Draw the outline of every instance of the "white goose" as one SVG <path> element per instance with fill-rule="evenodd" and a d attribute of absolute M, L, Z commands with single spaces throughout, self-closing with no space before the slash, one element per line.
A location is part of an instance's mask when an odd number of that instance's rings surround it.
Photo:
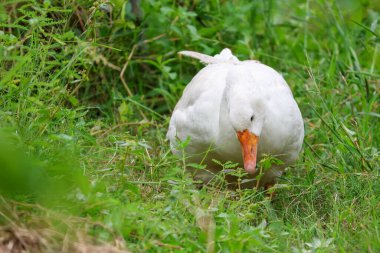
<path fill-rule="evenodd" d="M 245 171 L 253 178 L 257 175 L 256 162 L 265 154 L 273 155 L 283 161 L 283 165 L 272 166 L 260 179 L 259 186 L 269 187 L 277 182 L 278 177 L 282 174 L 285 167 L 295 162 L 301 149 L 304 135 L 304 129 L 302 116 L 289 87 L 281 75 L 273 69 L 257 61 L 252 60 L 240 61 L 233 55 L 229 49 L 224 49 L 220 54 L 213 57 L 195 52 L 187 51 L 180 52 L 180 54 L 198 59 L 207 65 L 192 80 L 185 89 L 181 98 L 177 104 L 172 115 L 167 135 L 174 154 L 182 155 L 184 151 L 188 161 L 207 164 L 207 170 L 197 170 L 195 177 L 207 183 L 222 167 L 211 160 L 215 159 L 223 162 L 230 161 L 237 162 L 244 166 Z M 190 141 L 184 150 L 178 147 L 178 142 L 184 141 L 190 137 Z M 253 182 L 249 187 L 257 183 Z"/>

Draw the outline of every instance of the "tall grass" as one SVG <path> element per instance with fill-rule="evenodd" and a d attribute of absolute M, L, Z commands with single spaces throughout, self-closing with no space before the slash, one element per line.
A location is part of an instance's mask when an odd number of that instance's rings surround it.
<path fill-rule="evenodd" d="M 27 231 L 29 250 L 37 252 L 46 251 L 79 252 L 90 245 L 107 244 L 109 250 L 117 248 L 137 252 L 374 252 L 380 251 L 380 133 L 379 95 L 380 87 L 379 6 L 373 1 L 227 1 L 65 1 L 5 0 L 0 5 L 0 224 L 0 252 L 10 237 L 19 245 L 20 231 Z M 276 197 L 271 201 L 261 192 L 254 189 L 230 191 L 223 184 L 199 189 L 184 169 L 185 165 L 181 159 L 171 155 L 165 135 L 171 111 L 185 86 L 202 66 L 198 62 L 176 56 L 178 51 L 188 49 L 212 55 L 220 51 L 227 46 L 241 59 L 257 59 L 281 72 L 289 84 L 303 114 L 306 132 L 303 152 L 296 166 L 289 169 L 276 188 Z"/>

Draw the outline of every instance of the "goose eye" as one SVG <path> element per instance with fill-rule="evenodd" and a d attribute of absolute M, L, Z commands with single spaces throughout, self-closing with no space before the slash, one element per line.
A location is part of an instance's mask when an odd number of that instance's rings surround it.
<path fill-rule="evenodd" d="M 250 119 L 251 123 L 254 119 L 254 115 L 252 115 Z"/>

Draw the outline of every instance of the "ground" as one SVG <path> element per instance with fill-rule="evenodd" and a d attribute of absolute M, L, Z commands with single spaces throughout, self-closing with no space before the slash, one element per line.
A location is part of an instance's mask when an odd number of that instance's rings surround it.
<path fill-rule="evenodd" d="M 374 1 L 263 1 L 106 1 L 4 0 L 0 7 L 0 252 L 380 252 L 380 116 L 379 112 L 380 72 L 379 5 Z M 301 109 L 305 124 L 305 139 L 302 153 L 296 165 L 290 168 L 274 189 L 275 195 L 271 201 L 266 192 L 254 189 L 230 190 L 223 181 L 223 173 L 217 182 L 199 189 L 198 185 L 185 170 L 185 160 L 172 155 L 165 137 L 170 115 L 185 86 L 202 67 L 197 61 L 177 56 L 178 51 L 191 50 L 213 55 L 227 47 L 241 59 L 256 59 L 278 70 L 288 82 Z M 272 161 L 270 157 L 260 163 L 263 169 Z M 230 162 L 225 168 L 235 167 Z"/>

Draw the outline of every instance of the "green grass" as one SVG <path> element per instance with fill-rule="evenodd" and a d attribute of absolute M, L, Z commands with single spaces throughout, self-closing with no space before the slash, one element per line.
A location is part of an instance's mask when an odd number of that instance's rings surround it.
<path fill-rule="evenodd" d="M 110 6 L 106 1 L 67 1 L 5 0 L 0 3 L 0 252 L 11 232 L 20 234 L 11 236 L 15 242 L 25 241 L 31 252 L 72 252 L 91 245 L 106 245 L 137 252 L 380 252 L 380 60 L 380 6 L 373 1 L 341 0 L 337 1 L 142 1 L 134 8 L 131 1 L 112 0 L 113 12 L 107 12 Z M 281 72 L 289 84 L 303 114 L 306 132 L 303 151 L 297 164 L 290 168 L 277 187 L 275 199 L 271 202 L 263 192 L 254 189 L 231 191 L 222 184 L 199 189 L 185 170 L 184 162 L 171 154 L 165 136 L 170 114 L 184 87 L 202 66 L 195 61 L 179 57 L 177 51 L 188 49 L 212 55 L 220 51 L 227 46 L 241 59 L 257 59 Z"/>

